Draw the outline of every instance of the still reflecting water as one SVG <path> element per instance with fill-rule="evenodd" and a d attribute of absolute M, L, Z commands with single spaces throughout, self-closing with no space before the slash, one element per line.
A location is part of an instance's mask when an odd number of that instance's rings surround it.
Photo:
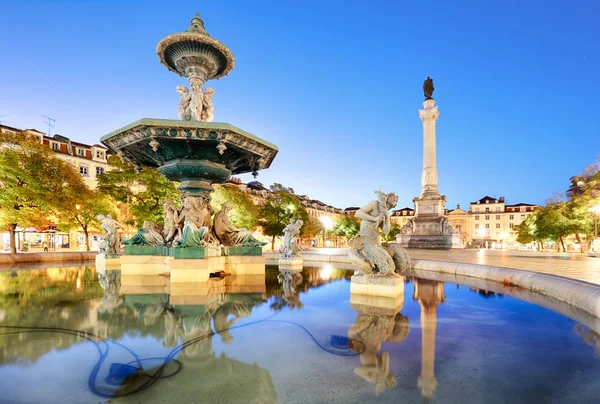
<path fill-rule="evenodd" d="M 404 302 L 397 311 L 350 303 L 349 284 L 351 272 L 328 267 L 303 269 L 300 273 L 270 268 L 262 279 L 227 279 L 202 287 L 172 288 L 165 277 L 123 279 L 119 271 L 96 272 L 93 267 L 70 267 L 0 273 L 0 402 L 17 403 L 178 402 L 217 403 L 313 403 L 482 402 L 591 402 L 600 397 L 600 337 L 596 332 L 550 310 L 503 295 L 428 279 L 406 278 Z"/>

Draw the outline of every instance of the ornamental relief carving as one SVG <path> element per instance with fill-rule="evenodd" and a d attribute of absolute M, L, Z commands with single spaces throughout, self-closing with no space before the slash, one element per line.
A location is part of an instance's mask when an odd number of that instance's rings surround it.
<path fill-rule="evenodd" d="M 436 105 L 436 107 L 429 109 L 423 110 L 419 110 L 419 114 L 422 121 L 424 122 L 426 121 L 437 120 L 439 116 L 439 112 Z"/>

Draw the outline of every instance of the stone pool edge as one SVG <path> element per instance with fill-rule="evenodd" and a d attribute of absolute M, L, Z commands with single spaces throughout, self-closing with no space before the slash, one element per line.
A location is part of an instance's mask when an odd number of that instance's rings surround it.
<path fill-rule="evenodd" d="M 93 261 L 98 253 L 95 251 L 76 251 L 72 252 L 46 252 L 24 253 L 13 254 L 7 253 L 0 253 L 0 270 L 5 269 L 1 266 L 9 266 L 22 263 L 42 263 L 71 262 L 75 263 L 80 262 Z"/>
<path fill-rule="evenodd" d="M 508 287 L 518 288 L 544 295 L 569 304 L 600 319 L 600 286 L 582 281 L 556 275 L 544 274 L 520 269 L 445 261 L 421 259 L 412 259 L 412 265 L 413 269 L 435 273 L 440 273 L 495 282 Z M 309 253 L 303 253 L 302 257 L 305 264 L 333 264 L 343 269 L 352 269 L 353 267 L 346 255 L 332 255 Z M 277 253 L 266 253 L 267 265 L 277 265 Z"/>

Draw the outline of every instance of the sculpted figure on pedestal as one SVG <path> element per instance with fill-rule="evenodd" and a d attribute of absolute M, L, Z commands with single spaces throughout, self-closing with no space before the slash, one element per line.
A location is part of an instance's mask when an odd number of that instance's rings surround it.
<path fill-rule="evenodd" d="M 294 256 L 298 256 L 301 250 L 301 246 L 297 244 L 297 237 L 300 233 L 300 230 L 303 225 L 303 221 L 300 219 L 296 220 L 292 219 L 289 224 L 284 228 L 283 233 L 282 246 L 280 250 L 281 258 L 290 258 Z"/>
<path fill-rule="evenodd" d="M 424 82 L 423 87 L 424 95 L 426 100 L 433 99 L 432 96 L 434 89 L 433 80 L 428 76 L 426 80 Z"/>
<path fill-rule="evenodd" d="M 199 197 L 187 195 L 183 197 L 182 209 L 177 218 L 177 224 L 183 223 L 183 230 L 181 240 L 177 240 L 178 247 L 206 247 L 210 241 L 209 233 L 210 219 L 210 210 L 207 204 Z"/>
<path fill-rule="evenodd" d="M 106 254 L 117 254 L 120 246 L 120 237 L 117 230 L 124 228 L 124 226 L 113 218 L 111 214 L 105 215 L 100 214 L 96 216 L 97 220 L 101 222 L 101 228 L 105 233 L 104 239 L 105 241 L 105 246 L 104 250 Z"/>
<path fill-rule="evenodd" d="M 179 104 L 178 110 L 178 114 L 181 119 L 188 121 L 192 119 L 190 107 L 191 95 L 186 87 L 182 85 L 176 86 L 176 90 L 181 97 Z"/>
<path fill-rule="evenodd" d="M 215 93 L 214 89 L 208 88 L 204 91 L 203 100 L 203 107 L 201 117 L 201 121 L 206 122 L 212 122 L 214 119 L 214 107 L 212 99 Z"/>
<path fill-rule="evenodd" d="M 348 244 L 350 248 L 349 253 L 349 257 L 352 263 L 357 266 L 362 273 L 367 274 L 377 273 L 382 275 L 393 274 L 395 270 L 394 260 L 380 242 L 379 227 L 386 235 L 390 229 L 390 218 L 389 209 L 396 206 L 398 198 L 394 193 L 386 194 L 379 190 L 376 192 L 377 196 L 377 200 L 370 202 L 356 212 L 355 216 L 361 219 L 361 222 L 359 234 L 350 240 Z"/>
<path fill-rule="evenodd" d="M 229 202 L 225 202 L 222 206 L 221 210 L 215 215 L 213 226 L 214 232 L 219 241 L 225 246 L 261 247 L 267 243 L 262 242 L 254 238 L 254 237 L 249 230 L 235 227 L 230 221 L 229 216 L 232 206 Z"/>
<path fill-rule="evenodd" d="M 128 240 L 123 242 L 123 244 L 128 245 L 163 245 L 164 239 L 161 234 L 161 230 L 159 226 L 153 222 L 149 221 L 144 221 L 142 229 L 139 229 L 135 235 Z"/>
<path fill-rule="evenodd" d="M 206 88 L 203 93 L 201 84 L 196 82 L 191 82 L 191 93 L 186 86 L 182 85 L 177 86 L 176 90 L 181 97 L 178 108 L 178 115 L 183 120 L 190 121 L 195 121 L 212 122 L 214 119 L 214 107 L 212 99 L 215 93 L 214 89 L 210 88 Z"/>
<path fill-rule="evenodd" d="M 174 204 L 171 200 L 163 200 L 164 218 L 164 224 L 162 234 L 165 244 L 169 243 L 174 239 L 176 234 L 181 238 L 181 227 L 178 226 L 178 212 Z"/>

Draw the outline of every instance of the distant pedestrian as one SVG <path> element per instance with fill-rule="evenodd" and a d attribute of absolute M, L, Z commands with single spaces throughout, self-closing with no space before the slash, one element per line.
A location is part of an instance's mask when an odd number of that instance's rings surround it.
<path fill-rule="evenodd" d="M 43 251 L 46 252 L 48 251 L 48 243 L 45 241 L 42 242 Z"/>

